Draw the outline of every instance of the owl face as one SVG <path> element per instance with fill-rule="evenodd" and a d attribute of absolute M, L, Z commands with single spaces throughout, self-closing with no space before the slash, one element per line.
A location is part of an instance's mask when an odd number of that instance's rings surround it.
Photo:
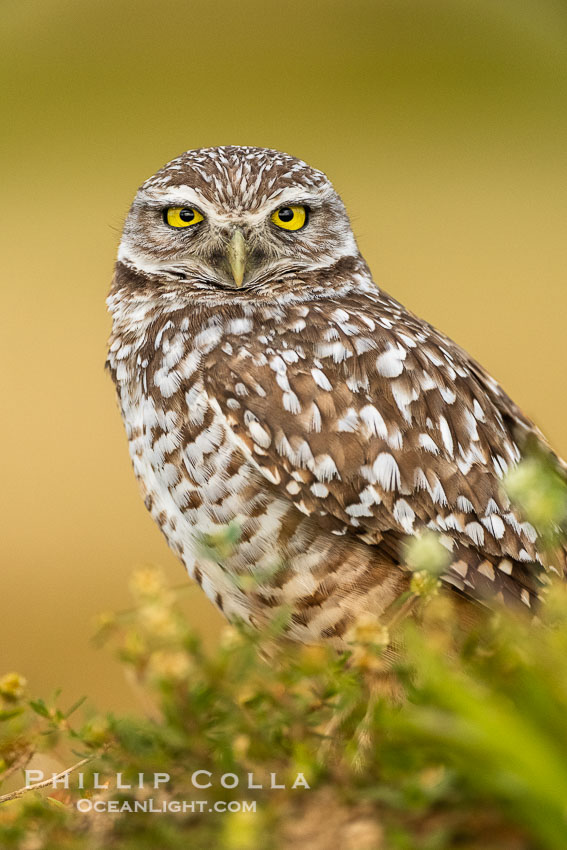
<path fill-rule="evenodd" d="M 125 224 L 118 260 L 148 274 L 176 281 L 185 288 L 238 291 L 262 289 L 263 284 L 310 270 L 331 266 L 343 257 L 357 255 L 357 249 L 343 203 L 324 174 L 289 155 L 270 150 L 246 147 L 223 147 L 189 151 L 169 163 L 143 184 L 135 198 Z"/>

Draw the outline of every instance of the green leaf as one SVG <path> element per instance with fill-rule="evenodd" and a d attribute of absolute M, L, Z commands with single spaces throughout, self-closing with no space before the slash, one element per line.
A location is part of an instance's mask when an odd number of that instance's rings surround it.
<path fill-rule="evenodd" d="M 51 719 L 51 714 L 44 700 L 40 698 L 34 700 L 30 700 L 29 703 L 30 708 L 37 714 L 45 718 Z"/>

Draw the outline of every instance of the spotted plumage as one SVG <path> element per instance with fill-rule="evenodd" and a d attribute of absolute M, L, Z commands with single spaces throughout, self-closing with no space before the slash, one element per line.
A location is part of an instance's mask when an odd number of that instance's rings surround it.
<path fill-rule="evenodd" d="M 171 546 L 210 598 L 227 615 L 259 625 L 282 604 L 291 608 L 290 638 L 305 641 L 327 638 L 338 645 L 355 616 L 366 611 L 380 617 L 409 585 L 404 560 L 404 540 L 426 528 L 437 530 L 453 559 L 443 581 L 474 600 L 495 596 L 532 606 L 545 571 L 535 529 L 522 519 L 500 486 L 505 472 L 519 462 L 528 439 L 543 442 L 542 436 L 489 375 L 457 345 L 378 288 L 356 246 L 344 207 L 326 176 L 287 154 L 256 148 L 228 147 L 189 151 L 167 165 L 140 188 L 126 222 L 108 304 L 114 320 L 108 364 L 116 384 L 134 466 L 147 505 Z M 219 556 L 206 542 L 227 528 L 238 529 L 238 544 Z M 305 222 L 296 230 L 285 229 L 299 208 Z M 179 228 L 169 226 L 171 209 L 183 211 Z"/>

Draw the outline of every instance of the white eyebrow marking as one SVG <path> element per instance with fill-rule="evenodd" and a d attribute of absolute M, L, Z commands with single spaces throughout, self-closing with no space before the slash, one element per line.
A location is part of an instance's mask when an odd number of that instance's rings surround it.
<path fill-rule="evenodd" d="M 136 202 L 145 203 L 153 203 L 157 202 L 161 203 L 165 206 L 181 206 L 194 204 L 198 206 L 202 206 L 207 203 L 199 189 L 183 185 L 182 186 L 170 187 L 163 189 L 156 188 L 149 191 L 140 190 L 136 198 Z"/>
<path fill-rule="evenodd" d="M 210 220 L 222 223 L 240 221 L 253 224 L 266 218 L 266 216 L 287 202 L 294 201 L 308 206 L 311 201 L 321 201 L 326 195 L 330 194 L 329 190 L 317 192 L 310 191 L 306 192 L 297 187 L 287 187 L 276 192 L 266 200 L 260 209 L 255 211 L 237 210 L 230 210 L 224 211 L 216 204 L 206 199 L 198 188 L 187 185 L 180 185 L 175 187 L 155 188 L 148 190 L 140 190 L 135 201 L 142 203 L 158 203 L 164 206 L 187 206 L 196 205 Z"/>

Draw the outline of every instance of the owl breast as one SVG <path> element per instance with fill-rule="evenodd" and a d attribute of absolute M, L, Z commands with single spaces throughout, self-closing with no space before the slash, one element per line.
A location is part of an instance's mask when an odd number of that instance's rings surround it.
<path fill-rule="evenodd" d="M 289 628 L 290 637 L 307 642 L 324 637 L 337 642 L 362 607 L 381 611 L 400 591 L 402 572 L 376 562 L 376 551 L 322 526 L 318 520 L 304 514 L 266 478 L 266 469 L 250 454 L 228 409 L 225 414 L 216 398 L 208 395 L 205 378 L 209 354 L 229 345 L 222 325 L 210 317 L 200 327 L 189 327 L 186 319 L 173 320 L 138 331 L 133 341 L 116 340 L 109 361 L 117 386 L 134 468 L 148 510 L 191 576 L 229 619 L 239 618 L 258 626 L 283 607 L 294 610 Z M 228 327 L 234 332 L 234 320 Z"/>
<path fill-rule="evenodd" d="M 214 410 L 204 389 L 202 380 L 198 377 L 171 395 L 146 392 L 147 378 L 121 391 L 122 409 L 129 439 L 130 453 L 146 506 L 173 550 L 183 561 L 191 577 L 199 583 L 212 601 L 230 617 L 251 618 L 250 600 L 240 590 L 240 579 L 247 559 L 236 551 L 244 544 L 247 552 L 255 555 L 257 566 L 266 569 L 276 559 L 275 544 L 281 516 L 285 513 L 286 505 L 276 498 L 270 499 L 256 484 L 257 473 L 251 464 L 242 457 L 220 412 Z"/>

